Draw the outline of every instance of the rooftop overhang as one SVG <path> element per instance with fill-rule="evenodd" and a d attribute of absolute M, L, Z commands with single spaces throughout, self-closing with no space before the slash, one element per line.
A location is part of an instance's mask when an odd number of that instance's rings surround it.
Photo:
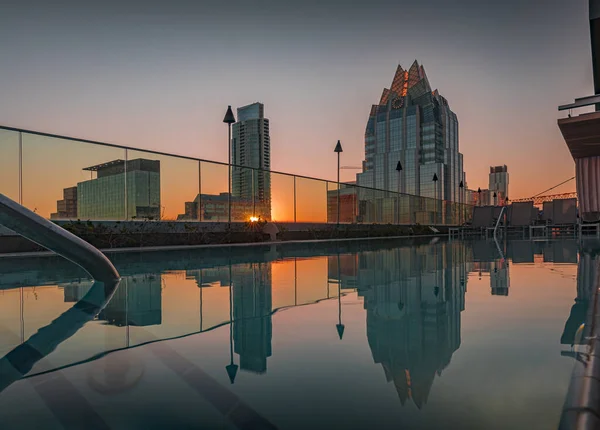
<path fill-rule="evenodd" d="M 559 119 L 558 125 L 569 149 L 574 159 L 595 156 L 600 156 L 600 112 L 593 112 L 569 118 Z"/>

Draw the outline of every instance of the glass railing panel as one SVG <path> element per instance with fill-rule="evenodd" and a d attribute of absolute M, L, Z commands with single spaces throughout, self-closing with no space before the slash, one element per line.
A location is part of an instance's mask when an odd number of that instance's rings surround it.
<path fill-rule="evenodd" d="M 304 222 L 327 223 L 327 182 L 325 181 L 296 177 L 296 208 L 297 222 Z"/>
<path fill-rule="evenodd" d="M 270 212 L 269 201 L 265 199 L 270 191 L 269 172 L 260 171 L 245 167 L 232 166 L 232 173 L 231 221 L 235 222 L 247 222 L 253 220 L 270 220 Z"/>
<path fill-rule="evenodd" d="M 411 224 L 411 196 L 402 193 L 399 197 L 399 219 L 398 224 Z"/>
<path fill-rule="evenodd" d="M 278 222 L 292 222 L 295 220 L 294 207 L 294 177 L 289 175 L 270 173 L 271 189 L 271 220 Z"/>
<path fill-rule="evenodd" d="M 200 220 L 210 222 L 227 222 L 229 210 L 228 193 L 228 166 L 226 165 L 202 161 L 200 164 L 201 190 L 199 202 Z"/>
<path fill-rule="evenodd" d="M 358 187 L 357 191 L 358 191 L 357 219 L 357 223 L 364 223 L 366 224 L 373 223 L 375 218 L 374 209 L 374 199 L 373 190 L 366 188 L 362 187 Z"/>
<path fill-rule="evenodd" d="M 396 218 L 395 214 L 397 205 L 396 193 L 385 191 L 381 192 L 382 196 L 382 217 L 381 222 L 385 224 L 393 224 L 396 222 Z"/>
<path fill-rule="evenodd" d="M 126 216 L 125 193 L 125 161 L 126 153 L 125 149 L 103 145 L 23 133 L 22 137 L 23 149 L 23 170 L 22 195 L 23 205 L 46 218 L 61 220 L 124 220 Z"/>
<path fill-rule="evenodd" d="M 199 190 L 199 161 L 129 149 L 127 153 L 127 199 L 128 217 L 132 220 L 141 220 L 184 221 L 197 220 L 197 212 L 193 207 L 198 198 Z"/>
<path fill-rule="evenodd" d="M 327 223 L 338 223 L 338 186 L 337 182 L 327 182 Z M 339 217 L 341 220 L 341 206 L 342 208 L 341 199 L 341 186 L 339 195 L 340 205 L 339 204 L 340 212 Z"/>
<path fill-rule="evenodd" d="M 341 184 L 340 189 L 340 223 L 357 223 L 358 205 L 358 189 L 356 185 Z"/>
<path fill-rule="evenodd" d="M 19 202 L 19 133 L 14 131 L 0 129 L 0 161 L 0 193 L 5 195 L 14 201 Z"/>

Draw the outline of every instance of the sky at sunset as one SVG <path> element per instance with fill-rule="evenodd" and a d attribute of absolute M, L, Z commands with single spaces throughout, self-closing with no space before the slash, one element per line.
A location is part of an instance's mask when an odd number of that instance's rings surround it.
<path fill-rule="evenodd" d="M 342 165 L 360 166 L 364 153 L 364 130 L 371 105 L 378 102 L 383 88 L 390 85 L 398 63 L 407 69 L 416 58 L 423 64 L 432 86 L 447 98 L 460 123 L 460 148 L 464 156 L 469 188 L 486 188 L 489 165 L 507 164 L 510 175 L 510 197 L 529 197 L 574 175 L 574 164 L 557 126 L 557 106 L 593 93 L 587 0 L 511 0 L 501 1 L 450 0 L 342 2 L 308 0 L 294 3 L 273 0 L 251 1 L 125 1 L 108 0 L 101 2 L 1 0 L 2 12 L 0 16 L 0 124 L 219 161 L 227 161 L 227 131 L 222 119 L 228 104 L 235 108 L 257 101 L 265 103 L 265 114 L 271 120 L 272 170 L 328 179 L 336 179 L 335 143 L 339 138 L 343 144 Z M 356 171 L 343 170 L 341 180 L 352 180 Z M 574 191 L 574 181 L 552 192 Z"/>

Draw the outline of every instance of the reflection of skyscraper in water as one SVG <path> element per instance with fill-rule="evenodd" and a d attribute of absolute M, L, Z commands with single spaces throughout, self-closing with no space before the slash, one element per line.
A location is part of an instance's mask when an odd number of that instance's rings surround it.
<path fill-rule="evenodd" d="M 453 353 L 460 347 L 460 312 L 464 309 L 465 281 L 466 277 L 464 249 L 460 244 L 449 244 L 441 246 L 414 248 L 400 248 L 361 254 L 359 273 L 359 294 L 364 297 L 364 304 L 367 311 L 367 334 L 374 361 L 381 364 L 388 382 L 393 381 L 402 405 L 410 397 L 419 408 L 427 401 L 436 373 L 441 376 L 441 371 L 448 365 Z"/>
<path fill-rule="evenodd" d="M 162 316 L 162 291 L 161 278 L 160 274 L 144 274 L 124 277 L 111 300 L 99 315 L 99 319 L 106 321 L 111 325 L 122 326 L 148 326 L 161 324 Z"/>
<path fill-rule="evenodd" d="M 252 264 L 232 266 L 233 314 L 233 328 L 234 350 L 240 357 L 240 369 L 260 373 L 266 372 L 267 366 L 267 358 L 271 356 L 272 320 L 271 314 L 272 310 L 272 284 L 271 265 L 267 263 Z"/>
<path fill-rule="evenodd" d="M 504 260 L 497 260 L 491 262 L 490 273 L 490 280 L 491 294 L 501 296 L 508 296 L 509 290 L 509 278 L 508 263 Z"/>

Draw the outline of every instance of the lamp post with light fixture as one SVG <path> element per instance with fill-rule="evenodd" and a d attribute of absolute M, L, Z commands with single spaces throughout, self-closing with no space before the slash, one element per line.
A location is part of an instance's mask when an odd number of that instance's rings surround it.
<path fill-rule="evenodd" d="M 400 191 L 401 189 L 400 185 L 401 177 L 401 172 L 403 169 L 401 162 L 402 161 L 398 161 L 396 168 L 397 173 L 398 171 L 397 186 L 397 222 L 395 223 L 399 224 L 400 218 Z"/>
<path fill-rule="evenodd" d="M 438 214 L 437 192 L 437 184 L 438 178 L 436 173 L 434 173 L 432 181 L 433 181 L 434 185 L 434 202 L 435 206 L 434 217 L 434 222 L 437 223 L 438 218 L 437 214 Z"/>
<path fill-rule="evenodd" d="M 338 140 L 334 150 L 337 154 L 337 223 L 339 226 L 340 220 L 340 155 L 343 151 L 340 140 Z"/>
<path fill-rule="evenodd" d="M 235 118 L 230 105 L 229 105 L 224 118 L 222 121 L 228 125 L 228 223 L 231 224 L 231 177 L 232 173 L 231 152 L 231 124 L 235 123 Z"/>

